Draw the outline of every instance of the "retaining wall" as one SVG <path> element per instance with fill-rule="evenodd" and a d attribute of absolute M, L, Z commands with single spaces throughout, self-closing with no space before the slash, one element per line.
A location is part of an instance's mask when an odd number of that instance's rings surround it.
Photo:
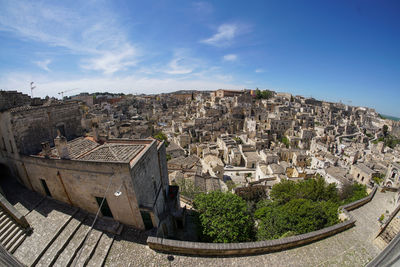
<path fill-rule="evenodd" d="M 339 223 L 332 226 L 308 233 L 295 236 L 272 240 L 268 240 L 255 242 L 235 243 L 209 243 L 182 241 L 168 239 L 155 237 L 148 237 L 147 243 L 150 248 L 155 250 L 170 253 L 176 253 L 194 255 L 213 256 L 236 255 L 243 255 L 256 254 L 277 251 L 295 247 L 313 242 L 333 235 L 337 233 L 341 232 L 354 226 L 356 221 L 348 212 L 349 211 L 357 208 L 369 202 L 373 197 L 378 187 L 374 187 L 373 191 L 367 197 L 340 207 L 339 209 L 344 213 L 347 218 L 344 222 Z"/>

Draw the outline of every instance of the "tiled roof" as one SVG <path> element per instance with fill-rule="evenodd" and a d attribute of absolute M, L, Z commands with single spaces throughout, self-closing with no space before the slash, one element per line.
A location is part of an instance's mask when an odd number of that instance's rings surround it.
<path fill-rule="evenodd" d="M 67 145 L 69 153 L 69 155 L 71 159 L 76 159 L 88 152 L 96 148 L 99 144 L 89 139 L 87 139 L 83 137 L 80 137 L 75 139 L 68 142 Z M 57 157 L 59 157 L 58 153 L 56 148 L 54 147 L 51 152 L 51 153 Z"/>
<path fill-rule="evenodd" d="M 128 162 L 139 154 L 146 145 L 130 144 L 110 143 L 106 143 L 84 155 L 78 158 L 80 160 L 97 161 L 118 162 Z"/>

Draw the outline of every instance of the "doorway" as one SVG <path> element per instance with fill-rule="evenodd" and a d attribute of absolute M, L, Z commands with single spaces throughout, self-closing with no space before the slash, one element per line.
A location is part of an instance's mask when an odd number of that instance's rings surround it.
<path fill-rule="evenodd" d="M 109 217 L 113 218 L 113 216 L 108 204 L 107 200 L 108 199 L 104 198 L 104 201 L 102 206 L 101 204 L 103 199 L 102 197 L 96 197 L 96 200 L 100 208 L 100 205 L 101 207 L 101 209 L 100 210 L 103 216 Z"/>

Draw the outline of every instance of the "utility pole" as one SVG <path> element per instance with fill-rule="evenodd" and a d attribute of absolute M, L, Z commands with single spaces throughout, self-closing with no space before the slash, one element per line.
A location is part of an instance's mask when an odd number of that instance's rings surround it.
<path fill-rule="evenodd" d="M 34 89 L 37 87 L 32 85 L 35 83 L 33 82 L 30 83 L 31 94 L 31 98 L 33 98 L 33 89 Z"/>

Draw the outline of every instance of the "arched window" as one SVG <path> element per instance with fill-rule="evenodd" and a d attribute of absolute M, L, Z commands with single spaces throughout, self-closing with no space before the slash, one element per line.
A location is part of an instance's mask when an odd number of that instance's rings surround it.
<path fill-rule="evenodd" d="M 394 179 L 396 177 L 397 173 L 397 169 L 392 169 L 392 173 L 391 178 Z"/>

